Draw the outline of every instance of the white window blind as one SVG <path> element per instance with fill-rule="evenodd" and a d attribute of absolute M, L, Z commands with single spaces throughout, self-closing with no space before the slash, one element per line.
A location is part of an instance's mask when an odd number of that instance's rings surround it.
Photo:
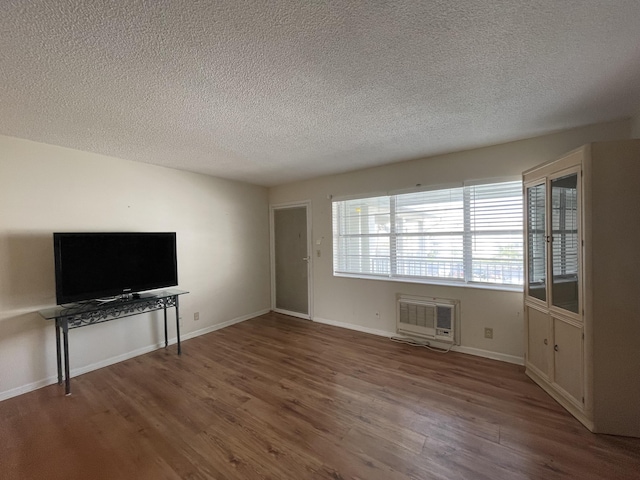
<path fill-rule="evenodd" d="M 463 208 L 463 188 L 447 189 L 404 194 L 395 196 L 395 234 L 396 242 L 395 257 L 392 261 L 394 275 L 452 279 L 456 280 L 464 279 L 463 258 L 464 213 Z"/>
<path fill-rule="evenodd" d="M 528 207 L 527 218 L 529 219 L 528 232 L 528 242 L 529 250 L 528 254 L 529 264 L 529 285 L 535 285 L 539 286 L 543 285 L 546 280 L 546 219 L 545 215 L 546 195 L 546 185 L 544 183 L 527 188 Z M 544 296 L 544 289 L 536 289 L 541 291 Z"/>
<path fill-rule="evenodd" d="M 522 187 L 520 182 L 508 182 L 466 187 L 469 198 L 469 207 L 470 225 L 469 232 L 471 243 L 471 263 L 468 280 L 478 282 L 523 285 L 523 218 Z"/>
<path fill-rule="evenodd" d="M 390 263 L 390 197 L 385 196 L 337 202 L 333 202 L 334 260 L 334 273 L 356 273 L 366 275 L 378 275 L 387 276 L 391 274 Z"/>
<path fill-rule="evenodd" d="M 441 280 L 464 283 L 469 282 L 521 285 L 523 281 L 522 195 L 520 182 L 507 182 L 418 192 L 333 202 L 334 274 L 345 274 L 407 279 L 415 278 Z"/>
<path fill-rule="evenodd" d="M 577 175 L 573 174 L 553 181 L 551 190 L 552 200 L 552 235 L 553 239 L 552 248 L 552 257 L 553 277 L 563 276 L 570 277 L 576 276 L 578 271 L 578 259 L 579 255 L 578 234 Z"/>

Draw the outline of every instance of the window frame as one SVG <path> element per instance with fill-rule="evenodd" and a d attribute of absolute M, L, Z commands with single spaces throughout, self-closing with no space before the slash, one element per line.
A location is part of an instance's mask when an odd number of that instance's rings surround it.
<path fill-rule="evenodd" d="M 522 177 L 469 182 L 462 185 L 445 185 L 365 195 L 332 198 L 332 227 L 333 253 L 332 272 L 335 277 L 355 278 L 450 286 L 457 286 L 522 292 L 524 287 L 524 241 Z M 462 189 L 463 207 L 463 231 L 448 232 L 444 231 L 403 234 L 397 231 L 396 215 L 398 214 L 397 200 L 400 195 L 437 191 L 451 190 L 458 188 Z M 441 235 L 460 235 L 462 242 L 462 278 L 451 278 L 431 276 L 407 275 L 398 274 L 398 240 L 412 235 L 423 238 Z M 479 237 L 486 234 L 499 236 L 504 235 L 518 236 L 520 245 L 519 251 L 521 263 L 519 271 L 516 267 L 515 273 L 520 277 L 520 283 L 500 283 L 473 280 L 474 250 L 473 244 L 474 236 Z M 505 184 L 505 192 L 516 187 L 516 182 L 519 194 L 511 197 L 518 199 L 512 204 L 518 207 L 518 229 L 476 230 L 471 229 L 471 193 L 474 187 L 499 184 Z M 339 253 L 339 243 L 347 238 L 372 238 L 377 236 L 388 238 L 389 252 L 389 267 L 386 273 L 347 271 L 346 262 L 341 270 L 337 262 L 344 260 L 349 254 Z M 339 223 L 345 220 L 345 211 L 350 201 L 364 201 L 382 197 L 389 198 L 389 232 L 384 234 L 344 234 L 344 226 Z M 424 259 L 424 269 L 428 269 L 428 259 Z M 513 267 L 513 263 L 507 262 L 507 266 Z"/>

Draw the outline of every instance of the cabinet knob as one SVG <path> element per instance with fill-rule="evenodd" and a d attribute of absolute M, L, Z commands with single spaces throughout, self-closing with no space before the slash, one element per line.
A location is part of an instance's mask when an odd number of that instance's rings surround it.
<path fill-rule="evenodd" d="M 543 342 L 545 344 L 543 345 L 548 345 L 548 340 L 545 338 Z"/>
<path fill-rule="evenodd" d="M 558 349 L 558 345 L 556 345 L 558 344 L 554 345 L 554 351 L 556 351 L 557 353 Z"/>

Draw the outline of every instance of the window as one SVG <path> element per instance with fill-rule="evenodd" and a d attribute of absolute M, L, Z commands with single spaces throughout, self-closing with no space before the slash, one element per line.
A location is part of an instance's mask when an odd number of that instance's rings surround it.
<path fill-rule="evenodd" d="M 521 182 L 505 182 L 338 201 L 333 201 L 334 274 L 371 277 L 444 281 L 464 284 L 474 282 L 489 284 L 523 285 L 523 243 Z"/>

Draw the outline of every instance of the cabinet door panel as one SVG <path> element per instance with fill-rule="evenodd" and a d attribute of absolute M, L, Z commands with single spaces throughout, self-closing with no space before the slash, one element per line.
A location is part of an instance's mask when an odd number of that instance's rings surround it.
<path fill-rule="evenodd" d="M 549 374 L 549 351 L 551 344 L 550 335 L 550 319 L 549 315 L 531 307 L 525 307 L 528 321 L 528 327 L 527 346 L 528 354 L 527 361 L 529 365 L 534 367 L 548 380 Z"/>
<path fill-rule="evenodd" d="M 582 367 L 583 359 L 583 350 L 582 329 L 559 319 L 553 318 L 554 332 L 554 382 L 572 397 L 580 404 L 582 403 L 583 391 L 583 371 Z"/>
<path fill-rule="evenodd" d="M 551 180 L 551 235 L 552 245 L 550 250 L 552 271 L 552 305 L 574 313 L 579 313 L 579 295 L 580 287 L 579 282 L 580 250 L 579 207 L 578 173 L 572 173 Z"/>
<path fill-rule="evenodd" d="M 545 182 L 537 185 L 527 187 L 525 200 L 526 202 L 526 217 L 527 271 L 526 294 L 529 296 L 546 302 L 547 298 L 546 292 L 547 264 L 546 251 L 547 247 L 546 220 L 546 187 Z"/>

